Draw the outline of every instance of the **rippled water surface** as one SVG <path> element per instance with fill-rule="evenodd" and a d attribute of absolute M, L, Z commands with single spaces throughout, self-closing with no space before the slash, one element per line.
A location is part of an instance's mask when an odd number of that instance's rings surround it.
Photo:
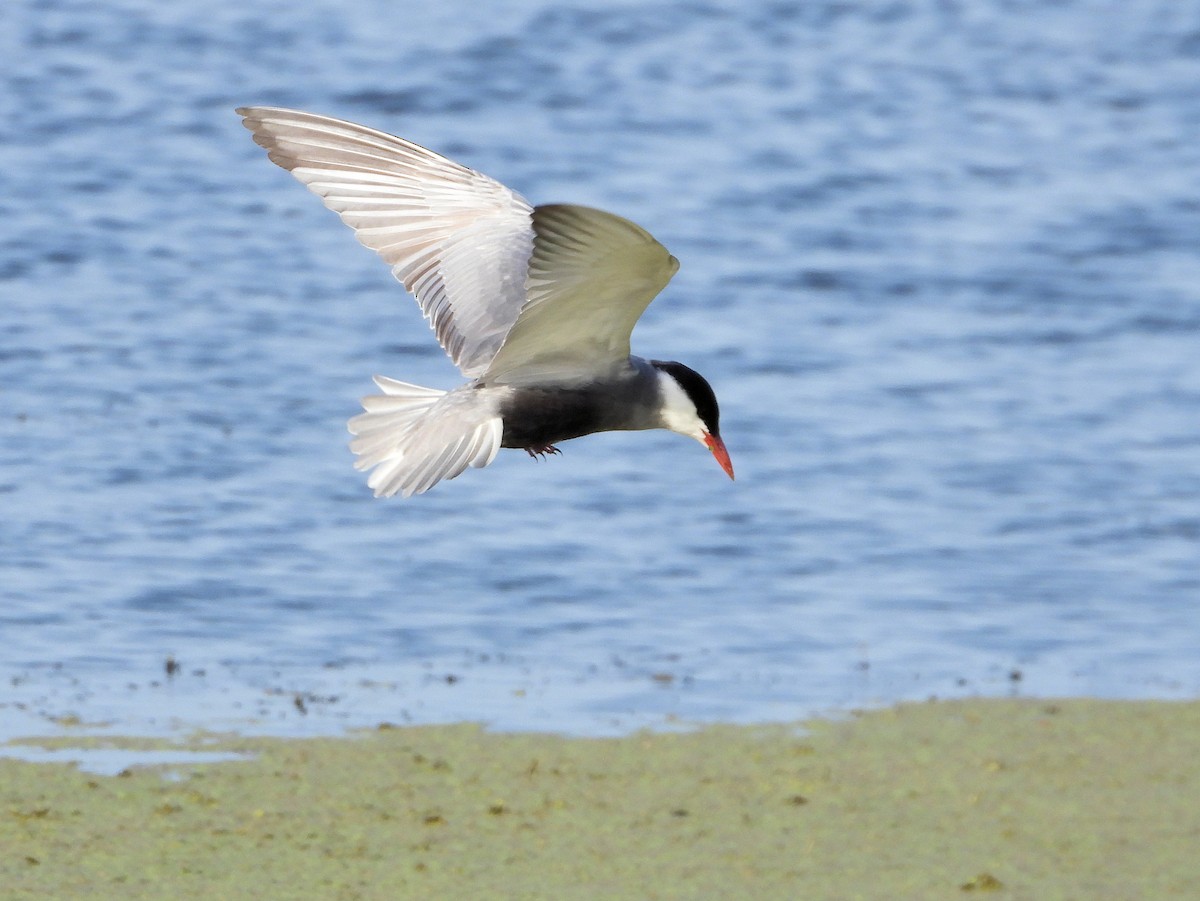
<path fill-rule="evenodd" d="M 360 723 L 477 718 L 497 725 L 593 733 L 679 718 L 782 719 L 849 705 L 964 692 L 1176 697 L 1200 691 L 1200 10 L 1172 0 L 606 3 L 191 2 L 14 0 L 0 33 L 0 677 L 0 733 L 44 731 L 50 721 L 109 722 L 127 732 L 181 723 L 318 732 Z M 294 106 L 362 121 L 438 149 L 542 202 L 566 200 L 610 208 L 650 228 L 684 264 L 634 334 L 635 353 L 688 362 L 714 383 L 739 481 L 731 485 L 701 447 L 668 433 L 591 436 L 541 464 L 516 451 L 412 501 L 375 501 L 351 465 L 344 425 L 375 372 L 445 388 L 459 381 L 406 294 L 316 199 L 265 160 L 231 110 L 246 102 Z"/>

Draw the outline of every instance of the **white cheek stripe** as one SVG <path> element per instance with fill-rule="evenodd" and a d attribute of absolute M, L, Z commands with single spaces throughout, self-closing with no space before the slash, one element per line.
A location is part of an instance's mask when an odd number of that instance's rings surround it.
<path fill-rule="evenodd" d="M 660 371 L 659 376 L 659 385 L 663 401 L 662 420 L 667 429 L 704 443 L 706 431 L 703 423 L 698 416 L 695 406 L 688 395 L 673 377 Z"/>

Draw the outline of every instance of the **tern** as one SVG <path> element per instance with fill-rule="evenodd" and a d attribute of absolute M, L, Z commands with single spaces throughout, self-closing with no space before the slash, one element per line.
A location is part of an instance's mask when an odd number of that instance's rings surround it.
<path fill-rule="evenodd" d="M 719 408 L 713 389 L 701 375 L 681 363 L 632 356 L 629 339 L 637 320 L 678 269 L 679 262 L 643 228 L 613 213 L 571 204 L 532 205 L 503 184 L 411 142 L 355 123 L 306 112 L 274 107 L 242 107 L 236 111 L 271 160 L 307 186 L 392 268 L 393 274 L 417 300 L 438 341 L 469 382 L 447 392 L 378 376 L 373 381 L 383 393 L 362 399 L 364 412 L 348 421 L 358 470 L 369 470 L 368 484 L 377 496 L 414 496 L 470 468 L 488 466 L 501 447 L 523 449 L 535 457 L 561 453 L 556 444 L 600 431 L 666 429 L 702 442 L 732 480 L 734 471 L 719 429 Z"/>

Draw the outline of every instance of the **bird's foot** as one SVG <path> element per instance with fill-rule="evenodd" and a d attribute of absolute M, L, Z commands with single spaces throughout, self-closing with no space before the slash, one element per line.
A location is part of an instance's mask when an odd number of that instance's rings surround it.
<path fill-rule="evenodd" d="M 561 455 L 561 451 L 553 445 L 549 445 L 529 447 L 525 448 L 526 452 L 533 458 L 539 459 L 543 459 L 548 455 Z"/>

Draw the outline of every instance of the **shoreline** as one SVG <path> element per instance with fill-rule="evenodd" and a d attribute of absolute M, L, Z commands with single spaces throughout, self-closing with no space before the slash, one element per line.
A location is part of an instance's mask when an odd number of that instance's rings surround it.
<path fill-rule="evenodd" d="M 223 762 L 177 761 L 100 776 L 63 763 L 0 758 L 0 878 L 8 898 L 514 898 L 936 899 L 974 896 L 1021 899 L 1193 897 L 1200 875 L 1194 852 L 1200 829 L 1200 701 L 978 699 L 922 702 L 791 725 L 712 725 L 685 732 L 641 732 L 616 739 L 488 732 L 475 725 L 381 727 L 335 738 L 285 739 L 200 734 L 185 742 L 100 737 L 20 740 L 9 746 L 60 748 L 83 744 L 224 754 Z"/>

